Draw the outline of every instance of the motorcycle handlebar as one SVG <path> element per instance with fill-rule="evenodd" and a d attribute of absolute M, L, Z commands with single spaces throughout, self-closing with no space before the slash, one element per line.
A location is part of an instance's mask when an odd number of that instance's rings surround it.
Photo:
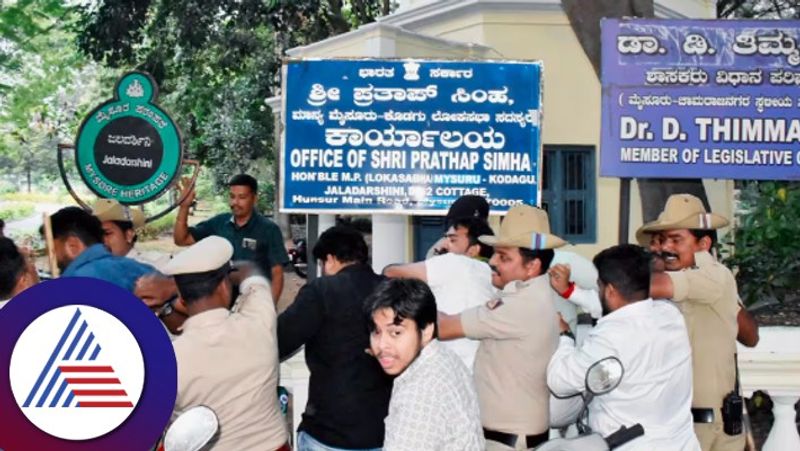
<path fill-rule="evenodd" d="M 610 450 L 612 450 L 640 436 L 644 435 L 644 428 L 638 423 L 627 429 L 624 425 L 618 430 L 610 435 L 605 439 Z"/>

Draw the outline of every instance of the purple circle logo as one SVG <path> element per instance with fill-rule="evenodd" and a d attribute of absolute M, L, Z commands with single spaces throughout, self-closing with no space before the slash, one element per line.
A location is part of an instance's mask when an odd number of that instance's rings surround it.
<path fill-rule="evenodd" d="M 18 295 L 0 311 L 0 366 L 9 370 L 0 373 L 0 412 L 4 413 L 0 426 L 0 448 L 9 451 L 37 449 L 80 450 L 124 450 L 139 451 L 151 448 L 158 440 L 171 415 L 176 396 L 177 376 L 175 356 L 169 338 L 159 320 L 138 298 L 121 288 L 102 280 L 86 278 L 64 278 L 41 283 Z"/>

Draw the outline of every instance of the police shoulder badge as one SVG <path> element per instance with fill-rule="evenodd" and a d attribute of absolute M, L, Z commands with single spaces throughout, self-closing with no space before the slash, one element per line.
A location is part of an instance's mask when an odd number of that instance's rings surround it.
<path fill-rule="evenodd" d="M 488 301 L 487 300 L 486 307 L 490 310 L 494 310 L 499 307 L 503 305 L 503 302 L 501 298 L 496 298 Z"/>

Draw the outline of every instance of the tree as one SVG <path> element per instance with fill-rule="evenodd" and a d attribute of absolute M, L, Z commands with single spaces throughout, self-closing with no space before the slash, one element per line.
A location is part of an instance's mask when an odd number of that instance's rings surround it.
<path fill-rule="evenodd" d="M 74 45 L 74 34 L 69 30 L 76 10 L 63 5 L 61 1 L 41 0 L 21 0 L 0 12 L 0 34 L 4 51 L 0 53 L 0 86 L 0 108 L 0 154 L 6 177 L 11 177 L 15 182 L 24 181 L 29 192 L 35 183 L 56 180 L 56 145 L 60 142 L 71 142 L 81 116 L 97 100 L 94 83 L 100 72 L 95 65 L 87 64 Z"/>
<path fill-rule="evenodd" d="M 800 17 L 800 0 L 717 0 L 717 16 L 720 18 L 754 18 L 763 19 L 791 19 Z"/>
<path fill-rule="evenodd" d="M 106 0 L 97 5 L 82 7 L 78 44 L 87 55 L 109 67 L 124 69 L 135 68 L 149 71 L 160 85 L 162 93 L 161 103 L 172 114 L 182 130 L 189 153 L 211 169 L 220 188 L 233 173 L 251 170 L 256 160 L 263 160 L 271 167 L 275 158 L 272 115 L 264 101 L 277 93 L 280 86 L 281 57 L 286 49 L 320 40 L 374 20 L 378 15 L 388 13 L 391 3 L 386 0 Z"/>

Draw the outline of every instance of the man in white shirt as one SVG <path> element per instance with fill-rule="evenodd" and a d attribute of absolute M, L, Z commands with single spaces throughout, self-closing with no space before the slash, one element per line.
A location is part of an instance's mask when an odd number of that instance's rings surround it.
<path fill-rule="evenodd" d="M 558 349 L 551 359 L 548 368 L 548 386 L 556 396 L 568 396 L 585 390 L 585 374 L 592 364 L 606 357 L 616 356 L 625 368 L 621 384 L 610 393 L 594 398 L 589 407 L 589 426 L 596 432 L 606 436 L 622 427 L 640 423 L 646 433 L 618 450 L 677 451 L 696 451 L 701 448 L 694 433 L 691 413 L 692 391 L 692 360 L 687 328 L 680 312 L 674 304 L 666 301 L 654 301 L 649 298 L 650 276 L 650 255 L 639 246 L 621 245 L 604 250 L 593 259 L 599 273 L 599 291 L 604 315 L 588 336 L 580 349 L 576 349 L 572 338 L 562 333 Z"/>
<path fill-rule="evenodd" d="M 597 291 L 597 271 L 589 260 L 573 252 L 560 250 L 555 250 L 554 257 L 549 270 L 550 284 L 559 296 L 555 298 L 556 308 L 563 318 L 569 325 L 572 330 L 576 330 L 577 324 L 578 307 L 595 319 L 599 319 L 603 315 Z"/>
<path fill-rule="evenodd" d="M 477 394 L 469 373 L 458 357 L 437 340 L 437 306 L 433 294 L 423 282 L 411 279 L 393 279 L 381 283 L 365 301 L 364 307 L 370 331 L 370 350 L 387 374 L 395 376 L 388 414 L 385 420 L 385 440 L 383 446 L 384 451 L 446 451 L 483 450 L 485 445 L 481 424 Z"/>
<path fill-rule="evenodd" d="M 434 256 L 425 261 L 402 265 L 392 265 L 384 269 L 384 275 L 394 278 L 413 278 L 427 282 L 436 299 L 437 307 L 441 312 L 452 315 L 483 304 L 496 296 L 496 290 L 492 284 L 492 273 L 488 261 L 493 252 L 493 248 L 478 241 L 478 237 L 494 235 L 492 229 L 484 219 L 476 217 L 463 217 L 454 219 L 441 244 L 442 255 Z M 466 338 L 462 338 L 441 343 L 459 356 L 471 372 L 479 342 Z"/>

